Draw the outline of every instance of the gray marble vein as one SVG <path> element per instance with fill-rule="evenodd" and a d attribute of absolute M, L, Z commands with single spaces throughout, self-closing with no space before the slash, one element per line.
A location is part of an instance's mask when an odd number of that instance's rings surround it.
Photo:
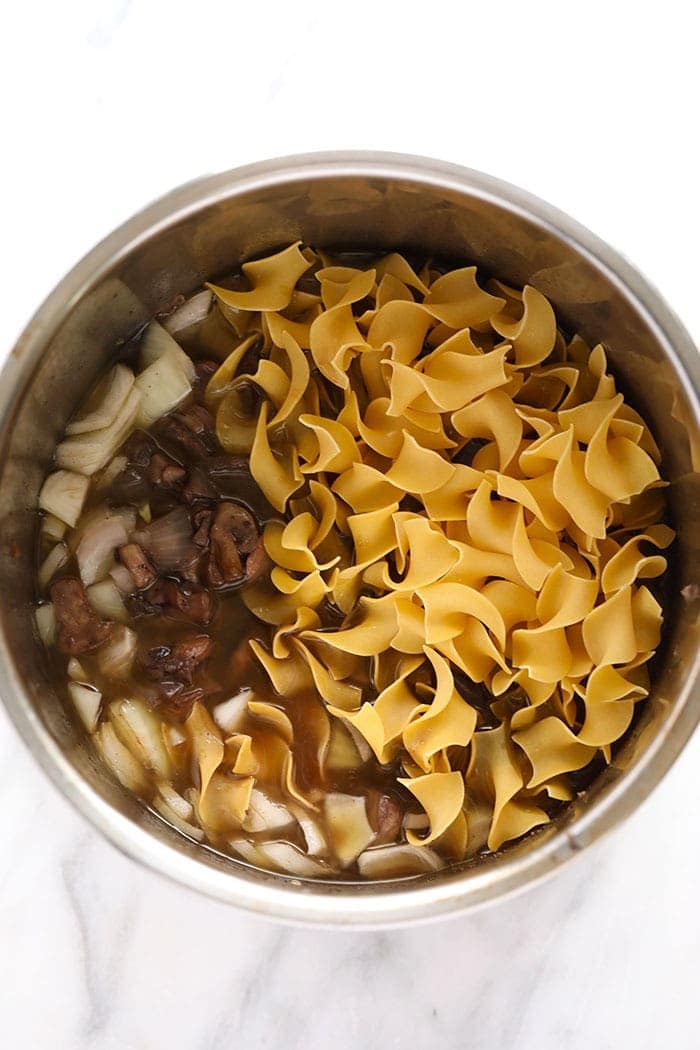
<path fill-rule="evenodd" d="M 127 953 L 132 929 L 138 913 L 138 902 L 129 891 L 128 884 L 116 895 L 104 885 L 90 860 L 95 846 L 93 834 L 87 833 L 77 838 L 71 852 L 66 855 L 61 865 L 61 872 L 68 902 L 75 918 L 79 937 L 80 953 L 87 999 L 87 1011 L 82 1023 L 85 1041 L 90 1041 L 107 1028 L 112 1011 L 118 1006 L 119 988 L 122 977 L 122 967 Z M 104 937 L 105 930 L 99 919 L 104 913 L 110 916 L 109 937 Z"/>

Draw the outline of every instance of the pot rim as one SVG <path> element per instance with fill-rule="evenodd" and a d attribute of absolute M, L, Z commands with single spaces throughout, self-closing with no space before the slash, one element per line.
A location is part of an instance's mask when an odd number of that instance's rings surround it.
<path fill-rule="evenodd" d="M 441 876 L 396 890 L 396 884 L 371 883 L 345 895 L 342 884 L 306 883 L 304 893 L 298 880 L 254 881 L 238 876 L 235 869 L 220 870 L 175 850 L 113 808 L 80 775 L 38 717 L 17 674 L 4 633 L 0 637 L 0 693 L 14 726 L 53 783 L 83 816 L 125 854 L 181 884 L 251 912 L 289 922 L 365 928 L 425 921 L 459 913 L 508 897 L 540 881 L 622 821 L 647 797 L 679 755 L 700 720 L 700 692 L 697 686 L 700 654 L 696 651 L 694 664 L 666 721 L 635 765 L 566 828 L 538 841 L 520 855 L 504 854 L 496 865 Z M 274 158 L 198 179 L 169 192 L 127 220 L 93 248 L 57 285 L 24 328 L 0 373 L 0 434 L 5 434 L 44 348 L 79 300 L 121 260 L 152 236 L 219 200 L 302 179 L 353 177 L 398 179 L 467 195 L 495 204 L 530 221 L 568 243 L 608 278 L 639 312 L 671 360 L 696 417 L 700 422 L 700 356 L 688 332 L 655 288 L 613 248 L 560 210 L 519 188 L 481 172 L 429 158 L 387 152 L 331 151 Z"/>

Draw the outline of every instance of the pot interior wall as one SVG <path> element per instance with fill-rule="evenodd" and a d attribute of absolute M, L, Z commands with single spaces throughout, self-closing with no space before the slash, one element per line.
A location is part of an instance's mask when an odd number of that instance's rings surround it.
<path fill-rule="evenodd" d="M 184 218 L 138 240 L 108 271 L 98 275 L 49 342 L 5 428 L 0 483 L 0 587 L 4 632 L 16 662 L 15 673 L 27 686 L 37 712 L 65 753 L 105 800 L 182 851 L 203 858 L 204 854 L 140 808 L 94 766 L 45 674 L 43 653 L 32 632 L 33 566 L 38 490 L 66 421 L 120 345 L 178 293 L 188 294 L 206 279 L 228 273 L 246 259 L 300 238 L 315 246 L 395 249 L 472 263 L 512 284 L 532 283 L 551 299 L 564 326 L 593 343 L 603 341 L 624 392 L 649 422 L 662 448 L 674 522 L 679 531 L 666 642 L 658 665 L 654 699 L 615 762 L 580 806 L 609 790 L 623 768 L 635 762 L 668 717 L 697 651 L 697 625 L 693 607 L 679 597 L 682 587 L 695 582 L 698 536 L 698 436 L 691 403 L 663 341 L 636 305 L 596 261 L 579 254 L 554 231 L 492 200 L 408 180 L 338 176 L 300 179 L 204 205 Z M 202 862 L 214 865 L 231 864 L 212 855 Z M 259 873 L 241 873 L 248 879 L 275 879 Z M 13 352 L 20 366 L 23 343 Z"/>

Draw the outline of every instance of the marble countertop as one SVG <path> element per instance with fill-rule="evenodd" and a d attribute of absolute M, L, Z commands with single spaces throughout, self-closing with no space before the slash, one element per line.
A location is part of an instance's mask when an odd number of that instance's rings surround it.
<path fill-rule="evenodd" d="M 339 5 L 184 3 L 77 0 L 63 6 L 40 0 L 5 13 L 0 71 L 6 161 L 3 168 L 0 347 L 9 347 L 36 305 L 81 254 L 142 204 L 185 179 L 266 156 L 323 148 L 383 148 L 430 154 L 491 171 L 553 201 L 623 249 L 659 285 L 696 337 L 700 332 L 696 252 L 700 237 L 694 128 L 699 75 L 692 32 L 681 32 L 684 6 L 670 0 L 652 17 L 638 4 L 631 47 L 624 5 L 589 3 L 584 17 L 562 4 L 521 5 L 502 0 L 496 26 L 490 6 L 454 5 L 448 34 L 436 4 L 421 22 L 411 5 Z M 697 1046 L 700 836 L 700 735 L 694 739 L 655 793 L 626 824 L 544 885 L 474 915 L 417 928 L 359 933 L 290 928 L 249 917 L 169 883 L 121 856 L 74 813 L 38 770 L 0 708 L 0 798 L 5 821 L 0 840 L 0 1009 L 4 1045 L 22 1050 L 262 1050 L 383 1050 L 440 1046 L 452 1050 L 690 1049 Z"/>
<path fill-rule="evenodd" d="M 545 883 L 513 899 L 465 917 L 419 927 L 377 932 L 343 932 L 288 927 L 244 915 L 172 884 L 126 859 L 83 822 L 40 774 L 4 717 L 0 714 L 0 801 L 7 817 L 0 852 L 0 1015 L 14 1037 L 6 1046 L 60 1050 L 229 1050 L 326 1050 L 386 1050 L 404 1048 L 560 1050 L 633 1048 L 687 1050 L 697 1047 L 697 962 L 700 937 L 698 814 L 700 807 L 700 736 L 696 736 L 662 785 L 626 824 Z"/>

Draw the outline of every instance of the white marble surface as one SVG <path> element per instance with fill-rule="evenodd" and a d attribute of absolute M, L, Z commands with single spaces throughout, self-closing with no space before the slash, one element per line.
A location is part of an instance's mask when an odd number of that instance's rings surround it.
<path fill-rule="evenodd" d="M 0 1015 L 15 1037 L 4 1045 L 59 1050 L 159 1050 L 171 1046 L 187 1050 L 326 1050 L 388 1050 L 392 1048 L 563 1050 L 570 1048 L 691 1050 L 697 1046 L 697 962 L 699 942 L 697 813 L 700 809 L 700 738 L 696 737 L 663 785 L 624 827 L 544 885 L 474 915 L 414 929 L 358 933 L 288 928 L 245 916 L 186 891 L 134 865 L 89 829 L 40 775 L 2 717 L 0 721 L 0 798 L 7 820 L 0 857 Z"/>
<path fill-rule="evenodd" d="M 687 4 L 528 4 L 336 5 L 199 3 L 77 0 L 16 5 L 4 16 L 0 80 L 3 109 L 2 228 L 0 337 L 8 347 L 34 307 L 79 255 L 135 208 L 183 179 L 265 156 L 307 149 L 350 147 L 386 148 L 427 153 L 490 170 L 545 196 L 620 246 L 659 284 L 696 336 L 700 333 L 696 254 L 700 236 L 696 147 L 697 62 L 693 35 L 683 23 Z M 246 917 L 181 889 L 137 867 L 100 839 L 50 787 L 0 713 L 0 1012 L 3 1046 L 57 1050 L 220 1050 L 427 1047 L 539 1050 L 694 1048 L 698 1037 L 700 739 L 697 735 L 663 784 L 626 825 L 547 884 L 474 916 L 414 929 L 376 933 L 343 933 L 285 928 Z"/>

